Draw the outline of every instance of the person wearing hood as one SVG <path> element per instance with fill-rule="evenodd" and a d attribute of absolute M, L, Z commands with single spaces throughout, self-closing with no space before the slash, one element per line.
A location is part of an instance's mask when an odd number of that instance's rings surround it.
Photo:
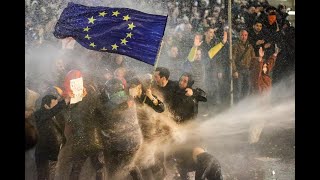
<path fill-rule="evenodd" d="M 98 92 L 92 82 L 87 82 L 88 76 L 83 76 L 81 71 L 73 69 L 67 73 L 64 79 L 62 97 L 72 97 L 68 106 L 64 111 L 65 127 L 64 132 L 66 139 L 66 143 L 62 148 L 58 158 L 58 166 L 56 176 L 57 179 L 67 177 L 73 180 L 78 180 L 80 175 L 81 170 L 87 158 L 90 158 L 92 164 L 97 174 L 97 179 L 101 179 L 102 175 L 101 170 L 103 166 L 103 163 L 99 161 L 98 157 L 100 152 L 102 152 L 102 142 L 100 132 L 100 126 L 99 121 L 102 117 L 99 112 L 100 100 L 98 96 Z"/>
<path fill-rule="evenodd" d="M 107 96 L 104 98 L 103 105 L 102 110 L 101 110 L 103 118 L 101 122 L 101 127 L 103 146 L 103 151 L 108 175 L 108 179 L 120 179 L 130 175 L 126 172 L 131 172 L 133 168 L 131 164 L 142 143 L 143 137 L 138 121 L 136 109 L 136 105 L 134 101 L 127 93 L 121 80 L 116 78 L 114 78 L 106 82 L 103 96 Z"/>

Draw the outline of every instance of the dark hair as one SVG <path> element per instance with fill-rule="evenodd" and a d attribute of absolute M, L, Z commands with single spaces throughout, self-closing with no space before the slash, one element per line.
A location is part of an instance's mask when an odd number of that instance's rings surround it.
<path fill-rule="evenodd" d="M 256 25 L 258 23 L 263 24 L 261 19 L 259 19 L 261 18 L 257 19 L 254 21 L 254 25 Z"/>
<path fill-rule="evenodd" d="M 276 12 L 271 12 L 267 15 L 276 15 Z"/>
<path fill-rule="evenodd" d="M 276 11 L 277 9 L 273 6 L 268 6 L 266 9 L 266 11 L 267 13 L 271 11 Z"/>
<path fill-rule="evenodd" d="M 187 72 L 185 72 L 180 76 L 179 80 L 180 82 L 181 77 L 184 76 L 188 77 L 188 79 L 187 88 L 191 88 L 194 83 L 194 81 L 192 77 L 192 74 Z"/>
<path fill-rule="evenodd" d="M 135 87 L 139 85 L 142 84 L 140 80 L 136 77 L 133 78 L 128 81 L 129 87 L 132 87 L 130 86 Z"/>
<path fill-rule="evenodd" d="M 248 29 L 244 27 L 242 28 L 241 28 L 239 32 L 242 33 L 240 32 L 244 31 L 248 32 Z"/>
<path fill-rule="evenodd" d="M 114 78 L 110 80 L 105 83 L 105 87 L 106 93 L 111 94 L 113 94 L 120 91 L 124 90 L 122 81 L 120 79 Z"/>
<path fill-rule="evenodd" d="M 263 7 L 263 6 L 260 2 L 257 2 L 253 3 L 253 4 L 255 8 L 259 7 Z"/>
<path fill-rule="evenodd" d="M 247 5 L 246 9 L 247 8 L 248 9 L 252 7 L 255 7 L 255 4 L 252 3 L 252 4 Z"/>
<path fill-rule="evenodd" d="M 159 71 L 159 74 L 160 78 L 164 77 L 168 80 L 170 76 L 170 72 L 167 68 L 163 67 L 157 67 L 155 71 Z"/>
<path fill-rule="evenodd" d="M 57 88 L 56 90 L 55 86 L 51 86 L 46 89 L 45 94 L 50 95 L 52 95 L 56 97 L 56 98 L 60 97 L 60 93 L 59 95 Z"/>
<path fill-rule="evenodd" d="M 50 95 L 45 95 L 42 99 L 41 104 L 41 108 L 42 108 L 46 105 L 50 106 L 51 102 L 51 100 L 54 100 L 52 99 L 56 100 L 58 98 L 53 95 L 49 94 Z"/>
<path fill-rule="evenodd" d="M 205 27 L 204 30 L 204 32 L 206 32 L 210 29 L 214 29 L 216 27 L 212 26 L 208 26 L 210 27 Z"/>
<path fill-rule="evenodd" d="M 287 7 L 283 4 L 279 4 L 278 7 L 279 12 L 281 9 L 285 9 Z"/>

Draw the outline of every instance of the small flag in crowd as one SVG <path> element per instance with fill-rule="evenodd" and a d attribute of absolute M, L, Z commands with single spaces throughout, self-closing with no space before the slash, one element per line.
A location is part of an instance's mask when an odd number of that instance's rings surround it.
<path fill-rule="evenodd" d="M 85 48 L 96 51 L 114 53 L 125 55 L 131 57 L 149 64 L 154 65 L 157 57 L 158 52 L 166 26 L 167 16 L 156 15 L 144 13 L 133 9 L 125 8 L 114 8 L 98 6 L 99 7 L 90 7 L 69 2 L 66 8 L 63 11 L 55 27 L 54 36 L 60 39 L 68 37 L 72 37 Z"/>

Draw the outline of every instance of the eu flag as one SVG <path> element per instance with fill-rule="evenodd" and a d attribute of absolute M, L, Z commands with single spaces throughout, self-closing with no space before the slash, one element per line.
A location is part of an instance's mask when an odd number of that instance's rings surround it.
<path fill-rule="evenodd" d="M 156 15 L 144 13 L 139 11 L 127 8 L 114 8 L 98 6 L 99 7 L 90 7 L 69 2 L 66 8 L 63 11 L 55 27 L 54 36 L 60 39 L 68 37 L 72 37 L 85 48 L 97 51 L 121 54 L 131 57 L 149 64 L 154 65 L 156 60 L 158 51 L 164 34 L 167 20 L 167 16 Z"/>

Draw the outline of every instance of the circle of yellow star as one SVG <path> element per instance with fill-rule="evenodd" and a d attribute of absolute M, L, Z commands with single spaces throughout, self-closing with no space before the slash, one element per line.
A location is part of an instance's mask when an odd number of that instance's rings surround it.
<path fill-rule="evenodd" d="M 104 51 L 108 50 L 104 47 L 101 49 L 100 50 Z"/>
<path fill-rule="evenodd" d="M 83 30 L 84 32 L 88 32 L 91 28 L 88 27 L 88 25 L 85 29 L 84 27 Z"/>
<path fill-rule="evenodd" d="M 133 30 L 133 28 L 137 26 L 134 26 L 134 25 L 133 22 L 130 24 L 128 24 L 128 29 Z"/>
<path fill-rule="evenodd" d="M 131 32 L 130 33 L 126 33 L 128 38 L 131 38 L 133 35 Z"/>
<path fill-rule="evenodd" d="M 118 10 L 114 12 L 112 12 L 112 16 L 116 16 L 116 17 L 120 14 Z"/>
<path fill-rule="evenodd" d="M 128 16 L 130 15 L 125 15 L 127 16 L 123 16 L 123 20 L 128 21 L 130 19 L 132 19 Z"/>
<path fill-rule="evenodd" d="M 127 45 L 125 44 L 129 41 L 126 40 L 126 38 L 123 38 L 122 40 L 121 38 L 121 44 Z"/>
<path fill-rule="evenodd" d="M 93 25 L 95 20 L 97 20 L 93 18 L 93 16 L 90 18 L 88 18 L 89 22 L 88 21 L 89 25 L 91 22 Z"/>
<path fill-rule="evenodd" d="M 99 16 L 100 16 L 104 17 L 107 13 L 104 11 L 103 12 L 99 12 Z"/>
<path fill-rule="evenodd" d="M 89 46 L 93 47 L 93 48 L 96 46 L 93 41 L 92 44 L 91 42 Z"/>
<path fill-rule="evenodd" d="M 88 35 L 88 34 L 84 37 L 89 40 L 92 38 Z"/>
<path fill-rule="evenodd" d="M 114 45 L 110 45 L 112 46 L 112 50 L 118 50 L 116 49 L 120 46 L 117 46 L 116 42 Z"/>

